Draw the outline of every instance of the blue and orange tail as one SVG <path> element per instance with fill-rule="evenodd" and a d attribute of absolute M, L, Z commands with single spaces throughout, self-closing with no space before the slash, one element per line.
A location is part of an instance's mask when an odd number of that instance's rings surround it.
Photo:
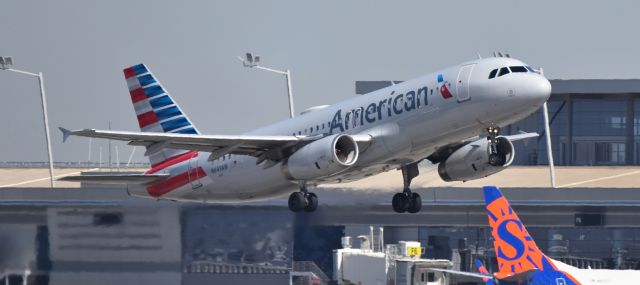
<path fill-rule="evenodd" d="M 476 259 L 475 261 L 478 272 L 482 273 L 483 274 L 490 275 L 490 274 L 486 268 L 480 260 Z M 496 285 L 495 281 L 491 278 L 483 278 L 483 282 L 484 281 L 486 285 Z"/>
<path fill-rule="evenodd" d="M 181 109 L 175 102 L 170 95 L 151 72 L 143 63 L 126 68 L 123 70 L 139 125 L 142 132 L 166 132 L 188 134 L 197 134 L 199 133 L 195 127 Z M 164 149 L 160 151 L 149 155 L 150 162 L 154 166 L 178 156 L 184 155 L 186 151 L 168 149 Z"/>
<path fill-rule="evenodd" d="M 495 276 L 504 278 L 536 270 L 554 270 L 556 269 L 550 259 L 543 254 L 533 240 L 515 212 L 511 207 L 509 203 L 498 188 L 494 186 L 485 186 L 483 189 L 489 223 L 494 241 L 494 249 L 498 263 L 499 271 Z"/>

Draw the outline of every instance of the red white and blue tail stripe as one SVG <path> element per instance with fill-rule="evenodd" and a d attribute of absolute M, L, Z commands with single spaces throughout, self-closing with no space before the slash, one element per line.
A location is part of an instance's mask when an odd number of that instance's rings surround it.
<path fill-rule="evenodd" d="M 144 64 L 140 64 L 129 67 L 123 70 L 141 131 L 146 132 L 161 132 L 191 134 L 199 134 L 196 128 L 171 97 L 170 95 L 151 72 Z M 153 167 L 163 162 L 169 160 L 185 153 L 187 151 L 165 149 L 152 155 L 149 158 Z"/>

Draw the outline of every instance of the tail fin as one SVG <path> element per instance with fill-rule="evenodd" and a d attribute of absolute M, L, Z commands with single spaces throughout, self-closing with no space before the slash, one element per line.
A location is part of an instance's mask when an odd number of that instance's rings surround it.
<path fill-rule="evenodd" d="M 199 134 L 196 128 L 171 97 L 171 96 L 144 64 L 139 64 L 123 69 L 140 128 L 142 132 L 165 132 L 189 134 Z M 154 166 L 164 161 L 185 153 L 185 151 L 165 149 L 150 154 L 149 159 Z"/>
<path fill-rule="evenodd" d="M 480 260 L 476 259 L 475 261 L 478 272 L 482 273 L 483 274 L 490 275 L 490 274 L 486 268 Z M 490 278 L 483 278 L 483 282 L 484 281 L 486 285 L 496 285 L 494 280 Z"/>
<path fill-rule="evenodd" d="M 494 275 L 500 279 L 528 272 L 534 270 L 556 270 L 556 268 L 548 257 L 543 254 L 533 240 L 515 212 L 511 207 L 509 203 L 498 188 L 494 186 L 485 186 L 483 188 L 488 218 L 494 240 L 494 248 L 499 268 L 499 272 Z"/>

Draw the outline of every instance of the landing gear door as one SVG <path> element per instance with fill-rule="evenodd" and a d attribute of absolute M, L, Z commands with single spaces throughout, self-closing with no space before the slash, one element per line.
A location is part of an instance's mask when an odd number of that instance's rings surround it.
<path fill-rule="evenodd" d="M 198 168 L 198 154 L 194 153 L 189 160 L 189 164 L 188 172 L 189 180 L 191 184 L 192 189 L 196 189 L 201 187 L 203 186 L 199 179 L 203 177 L 199 177 L 200 173 L 199 169 Z"/>
<path fill-rule="evenodd" d="M 462 66 L 459 72 L 456 82 L 456 94 L 458 102 L 466 101 L 470 99 L 470 88 L 469 84 L 472 71 L 476 64 L 470 64 Z"/>

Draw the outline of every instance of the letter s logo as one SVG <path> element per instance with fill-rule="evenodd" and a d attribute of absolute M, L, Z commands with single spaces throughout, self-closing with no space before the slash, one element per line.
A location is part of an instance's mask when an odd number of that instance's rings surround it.
<path fill-rule="evenodd" d="M 524 237 L 523 232 L 522 234 L 523 227 L 520 221 L 512 219 L 503 221 L 497 228 L 497 233 L 501 241 L 503 242 L 501 246 L 498 247 L 498 257 L 504 259 L 508 261 L 513 261 L 519 259 L 524 254 L 525 246 L 523 241 Z M 504 254 L 502 246 L 505 244 L 511 246 L 516 253 L 512 256 L 508 256 Z M 508 230 L 507 227 L 511 222 L 517 225 L 519 232 L 517 233 L 513 233 Z"/>

